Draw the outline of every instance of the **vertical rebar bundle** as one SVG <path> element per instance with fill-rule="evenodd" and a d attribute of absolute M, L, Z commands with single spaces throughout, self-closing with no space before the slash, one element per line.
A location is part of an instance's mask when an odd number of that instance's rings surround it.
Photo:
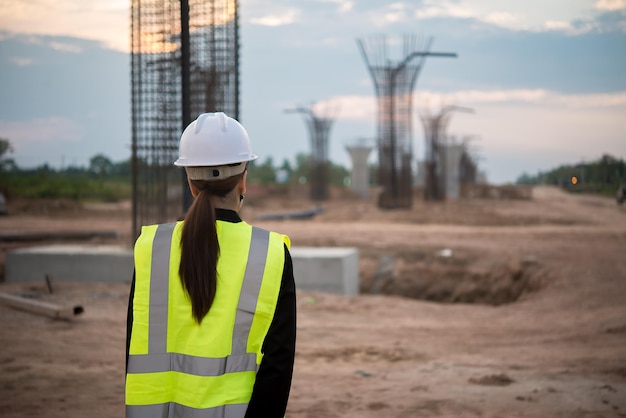
<path fill-rule="evenodd" d="M 235 118 L 239 119 L 239 37 L 237 0 L 132 0 L 131 7 L 132 160 L 133 176 L 133 236 L 137 236 L 141 225 L 171 221 L 181 217 L 190 203 L 189 195 L 185 195 L 186 189 L 185 181 L 181 181 L 181 171 L 172 165 L 177 157 L 178 141 L 183 128 L 203 112 L 222 111 Z"/>
<path fill-rule="evenodd" d="M 326 111 L 324 115 L 317 113 L 313 110 L 313 105 L 306 107 L 298 107 L 286 110 L 287 113 L 299 113 L 303 114 L 308 128 L 311 145 L 311 157 L 309 179 L 311 199 L 315 201 L 327 200 L 329 197 L 329 172 L 328 149 L 329 133 L 335 118 Z"/>
<path fill-rule="evenodd" d="M 383 189 L 379 199 L 379 206 L 383 208 L 408 208 L 412 206 L 412 111 L 413 91 L 418 76 L 425 62 L 426 56 L 457 57 L 452 53 L 434 53 L 429 51 L 433 38 L 419 38 L 413 35 L 405 35 L 403 39 L 403 59 L 395 63 L 388 59 L 386 36 L 373 37 L 367 42 L 356 40 L 373 80 L 378 101 L 378 125 L 379 183 Z M 418 61 L 412 62 L 415 57 L 419 57 Z"/>
<path fill-rule="evenodd" d="M 473 109 L 454 105 L 443 107 L 436 116 L 425 112 L 420 115 L 425 133 L 425 154 L 426 176 L 424 188 L 424 200 L 444 200 L 446 195 L 446 181 L 445 177 L 446 167 L 445 144 L 444 142 L 446 138 L 445 133 L 451 116 L 451 112 L 456 111 L 473 112 Z"/>
<path fill-rule="evenodd" d="M 461 157 L 460 166 L 460 181 L 462 186 L 466 186 L 472 184 L 476 184 L 478 180 L 478 166 L 477 157 L 473 155 L 470 149 L 470 140 L 476 138 L 471 136 L 466 136 L 462 142 L 464 151 Z"/>

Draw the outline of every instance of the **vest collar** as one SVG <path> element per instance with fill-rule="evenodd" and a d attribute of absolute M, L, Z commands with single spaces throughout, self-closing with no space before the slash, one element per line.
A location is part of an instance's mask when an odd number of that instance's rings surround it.
<path fill-rule="evenodd" d="M 230 222 L 233 223 L 237 223 L 242 222 L 242 220 L 237 212 L 232 210 L 219 208 L 216 208 L 215 212 L 216 214 L 216 219 L 222 221 Z"/>

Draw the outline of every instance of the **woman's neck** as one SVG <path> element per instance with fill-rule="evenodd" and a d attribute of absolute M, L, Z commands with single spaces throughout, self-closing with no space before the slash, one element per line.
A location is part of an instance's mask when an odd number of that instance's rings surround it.
<path fill-rule="evenodd" d="M 240 211 L 241 205 L 241 201 L 239 195 L 235 193 L 230 193 L 224 197 L 213 196 L 211 197 L 214 208 L 219 209 L 223 209 L 232 210 L 236 212 Z"/>

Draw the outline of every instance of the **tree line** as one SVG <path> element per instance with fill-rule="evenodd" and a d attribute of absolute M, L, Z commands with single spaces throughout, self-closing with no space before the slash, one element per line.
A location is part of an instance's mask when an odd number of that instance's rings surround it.
<path fill-rule="evenodd" d="M 90 159 L 87 167 L 71 165 L 57 170 L 46 163 L 35 168 L 20 168 L 10 156 L 13 150 L 10 141 L 4 138 L 0 138 L 0 192 L 9 197 L 18 196 L 28 198 L 66 198 L 74 200 L 117 201 L 131 197 L 131 166 L 130 159 L 122 162 L 113 162 L 103 154 L 97 154 Z"/>
<path fill-rule="evenodd" d="M 8 196 L 17 196 L 29 198 L 66 198 L 76 200 L 117 201 L 130 198 L 132 193 L 132 161 L 130 157 L 124 161 L 114 162 L 104 154 L 100 153 L 91 157 L 87 166 L 71 166 L 60 168 L 54 168 L 46 164 L 30 169 L 19 168 L 11 156 L 13 150 L 10 141 L 0 137 L 0 191 Z M 275 184 L 292 185 L 308 183 L 311 162 L 310 155 L 298 154 L 294 165 L 286 158 L 280 165 L 276 165 L 271 157 L 267 157 L 263 162 L 254 161 L 249 165 L 248 182 L 266 185 Z M 342 166 L 328 161 L 327 166 L 330 184 L 339 187 L 349 186 L 349 170 Z"/>
<path fill-rule="evenodd" d="M 131 198 L 132 191 L 132 163 L 131 158 L 118 162 L 113 161 L 101 153 L 91 157 L 87 166 L 70 166 L 56 169 L 46 164 L 30 169 L 19 168 L 11 156 L 13 150 L 10 140 L 0 137 L 0 192 L 8 196 L 18 196 L 32 198 L 66 198 L 76 200 L 117 201 Z M 572 192 L 584 192 L 614 195 L 618 187 L 626 185 L 626 161 L 606 154 L 595 161 L 567 164 L 535 175 L 523 174 L 517 179 L 517 183 L 533 185 L 544 184 L 558 185 Z M 248 178 L 249 182 L 265 185 L 306 185 L 310 180 L 311 155 L 305 154 L 298 154 L 293 165 L 287 158 L 277 165 L 270 156 L 262 162 L 254 161 L 250 164 Z M 327 164 L 328 178 L 331 185 L 337 187 L 347 187 L 350 183 L 350 173 L 348 169 L 329 161 Z M 376 165 L 370 165 L 370 184 L 376 184 L 377 170 Z"/>
<path fill-rule="evenodd" d="M 584 192 L 614 195 L 619 187 L 626 185 L 626 163 L 623 159 L 619 159 L 607 154 L 594 161 L 563 165 L 545 172 L 540 172 L 535 175 L 522 174 L 517 181 L 518 184 L 547 184 L 558 185 L 567 189 L 573 192 Z"/>

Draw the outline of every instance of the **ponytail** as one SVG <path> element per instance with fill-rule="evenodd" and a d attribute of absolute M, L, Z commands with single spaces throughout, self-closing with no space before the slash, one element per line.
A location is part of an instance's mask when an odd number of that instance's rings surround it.
<path fill-rule="evenodd" d="M 181 260 L 179 268 L 179 274 L 182 286 L 190 298 L 192 310 L 192 315 L 199 325 L 209 310 L 215 297 L 217 281 L 217 262 L 219 255 L 219 244 L 217 235 L 215 210 L 212 200 L 212 195 L 224 197 L 235 187 L 244 173 L 221 181 L 212 181 L 192 180 L 193 185 L 198 188 L 199 192 L 185 217 L 181 239 Z"/>

